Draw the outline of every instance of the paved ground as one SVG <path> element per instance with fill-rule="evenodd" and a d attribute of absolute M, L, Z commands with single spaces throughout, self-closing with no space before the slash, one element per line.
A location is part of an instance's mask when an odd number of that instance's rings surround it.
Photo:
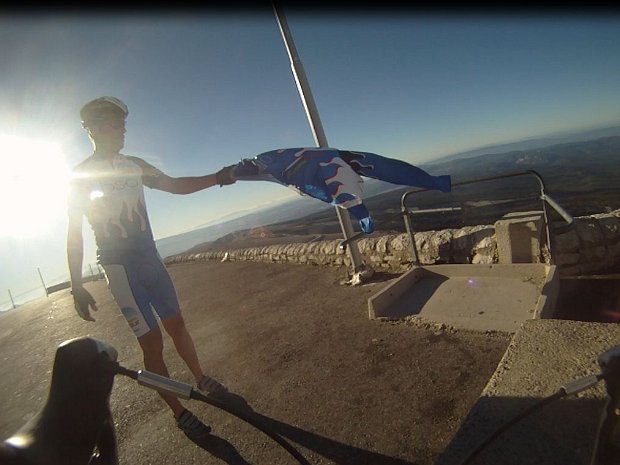
<path fill-rule="evenodd" d="M 539 406 L 541 401 L 557 392 L 563 386 L 572 386 L 571 382 L 599 373 L 601 369 L 597 361 L 600 354 L 620 344 L 620 325 L 613 323 L 602 323 L 549 319 L 526 320 L 513 338 L 495 373 L 458 432 L 437 462 L 437 465 L 461 465 L 464 457 L 468 456 L 492 434 L 522 413 Z M 491 442 L 470 464 L 475 465 L 590 465 L 606 397 L 605 382 L 600 382 L 594 386 L 536 409 Z M 619 463 L 616 446 L 614 459 L 596 463 L 603 464 Z"/>
<path fill-rule="evenodd" d="M 388 465 L 435 463 L 475 404 L 510 342 L 510 334 L 498 332 L 449 331 L 432 328 L 368 320 L 367 298 L 385 285 L 385 281 L 353 288 L 339 284 L 346 279 L 345 270 L 296 265 L 206 262 L 174 265 L 170 268 L 191 331 L 206 369 L 243 397 L 258 418 L 286 438 L 313 464 Z M 6 438 L 26 421 L 45 403 L 56 346 L 69 338 L 88 335 L 112 344 L 119 352 L 119 361 L 128 368 L 141 369 L 140 350 L 102 281 L 88 284 L 99 304 L 96 323 L 83 322 L 75 315 L 67 289 L 0 316 L 0 402 L 0 437 Z M 177 431 L 170 413 L 157 394 L 127 378 L 117 378 L 110 398 L 118 435 L 121 464 L 289 464 L 297 462 L 262 432 L 226 412 L 195 400 L 187 405 L 213 428 L 213 436 L 199 447 Z M 167 338 L 166 354 L 172 377 L 183 382 L 193 381 Z M 396 277 L 376 275 L 376 280 Z"/>

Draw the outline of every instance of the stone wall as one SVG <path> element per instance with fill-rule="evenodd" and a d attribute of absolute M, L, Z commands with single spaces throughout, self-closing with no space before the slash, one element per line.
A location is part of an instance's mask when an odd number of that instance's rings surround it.
<path fill-rule="evenodd" d="M 562 275 L 603 274 L 620 270 L 620 210 L 607 213 L 575 218 L 575 226 L 568 232 L 554 237 L 554 260 Z M 421 232 L 414 234 L 421 265 L 445 263 L 462 263 L 489 264 L 498 262 L 497 245 L 494 225 L 482 225 L 455 229 Z M 339 240 L 306 243 L 274 245 L 270 246 L 193 254 L 183 254 L 167 258 L 166 264 L 205 260 L 248 260 L 260 262 L 294 263 L 327 266 L 350 266 L 351 261 L 347 253 L 339 249 Z M 367 265 L 376 271 L 405 272 L 415 263 L 408 233 L 364 238 L 358 241 L 359 249 Z"/>
<path fill-rule="evenodd" d="M 559 252 L 556 256 L 556 263 L 563 275 L 598 274 L 609 272 L 620 272 L 620 209 L 612 212 L 576 218 L 574 228 L 569 232 L 556 237 L 556 247 Z"/>

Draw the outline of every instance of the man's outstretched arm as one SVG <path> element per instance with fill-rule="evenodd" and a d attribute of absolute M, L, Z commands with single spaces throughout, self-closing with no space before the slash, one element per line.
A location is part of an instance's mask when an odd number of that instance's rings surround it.
<path fill-rule="evenodd" d="M 203 176 L 189 177 L 173 177 L 169 176 L 140 159 L 143 168 L 144 176 L 144 184 L 152 188 L 175 194 L 189 194 L 217 185 L 221 186 L 233 184 L 237 181 L 234 175 L 234 170 L 237 165 L 231 165 L 223 168 L 217 172 Z"/>

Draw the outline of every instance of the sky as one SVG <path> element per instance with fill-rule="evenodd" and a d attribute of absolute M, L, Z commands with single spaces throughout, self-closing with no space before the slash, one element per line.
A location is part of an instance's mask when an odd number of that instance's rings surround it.
<path fill-rule="evenodd" d="M 129 106 L 124 154 L 139 156 L 172 176 L 202 176 L 274 148 L 316 146 L 292 73 L 289 59 L 271 4 L 262 9 L 169 11 L 164 15 L 141 12 L 44 11 L 31 13 L 0 10 L 0 160 L 0 309 L 9 302 L 9 292 L 19 304 L 27 291 L 66 280 L 66 183 L 70 169 L 92 153 L 92 147 L 78 119 L 81 105 L 104 94 L 118 97 Z M 368 151 L 418 164 L 443 156 L 488 145 L 516 141 L 558 132 L 620 125 L 620 13 L 601 14 L 584 11 L 454 12 L 403 10 L 304 10 L 283 8 L 330 147 Z M 271 182 L 238 182 L 232 186 L 216 187 L 184 196 L 145 189 L 152 228 L 157 239 L 184 232 L 239 211 L 258 208 L 295 198 L 299 194 Z M 84 222 L 85 267 L 96 262 L 93 234 Z"/>

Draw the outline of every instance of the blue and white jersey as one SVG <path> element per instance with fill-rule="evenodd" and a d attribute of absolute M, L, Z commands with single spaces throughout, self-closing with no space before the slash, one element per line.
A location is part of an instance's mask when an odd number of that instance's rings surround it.
<path fill-rule="evenodd" d="M 110 159 L 92 156 L 74 168 L 68 202 L 71 214 L 82 214 L 86 216 L 94 233 L 98 250 L 98 259 L 101 264 L 122 263 L 124 257 L 128 254 L 151 250 L 156 250 L 145 202 L 143 186 L 153 187 L 157 179 L 163 173 L 140 158 L 119 154 Z"/>

